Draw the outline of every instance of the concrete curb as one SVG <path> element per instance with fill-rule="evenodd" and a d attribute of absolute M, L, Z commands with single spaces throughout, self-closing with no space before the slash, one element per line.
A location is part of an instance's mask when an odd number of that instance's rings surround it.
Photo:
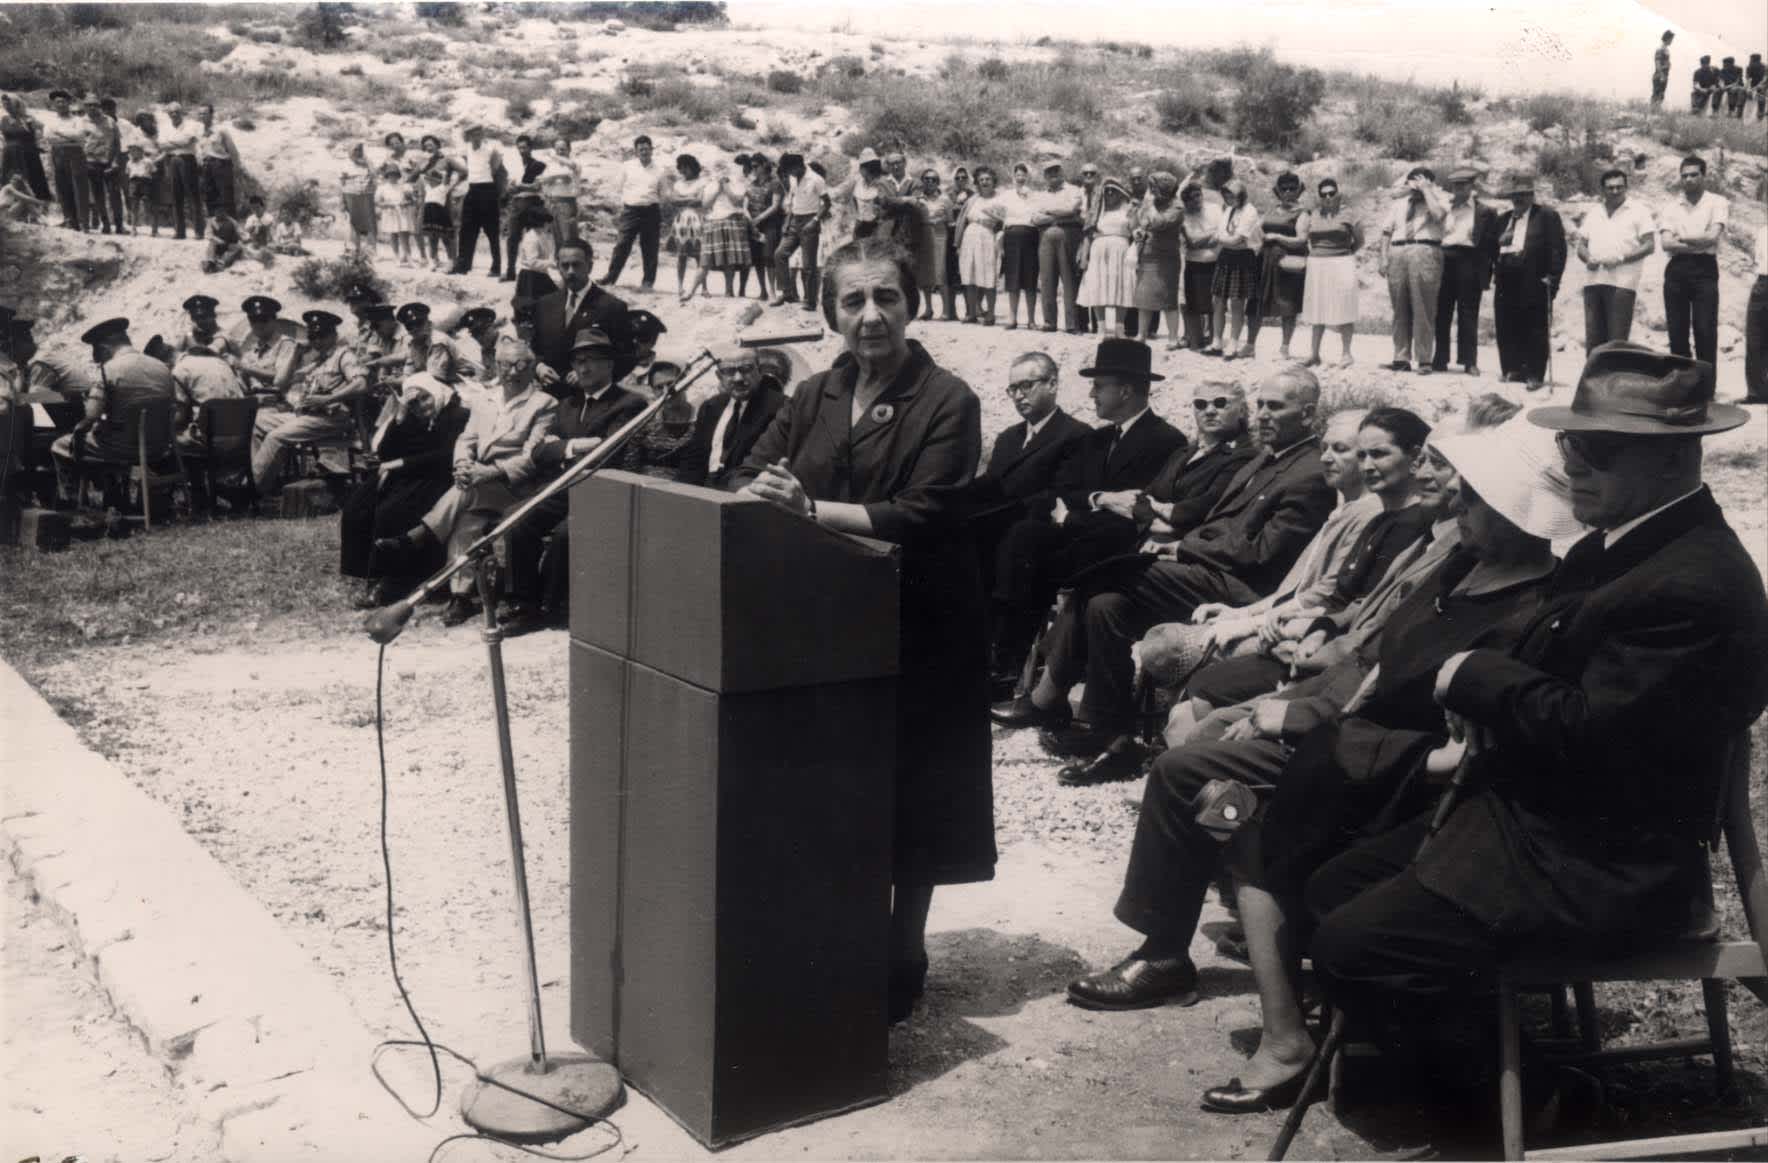
<path fill-rule="evenodd" d="M 237 1163 L 278 1163 L 298 1159 L 424 1160 L 447 1129 L 416 1124 L 374 1083 L 368 1060 L 380 1037 L 369 1031 L 331 981 L 248 893 L 191 838 L 168 810 L 134 786 L 113 764 L 91 751 L 9 664 L 0 664 L 0 850 L 71 928 L 117 1010 L 184 1087 L 198 1118 L 218 1134 L 224 1159 Z M 426 1094 L 428 1079 L 389 1074 L 408 1096 Z"/>

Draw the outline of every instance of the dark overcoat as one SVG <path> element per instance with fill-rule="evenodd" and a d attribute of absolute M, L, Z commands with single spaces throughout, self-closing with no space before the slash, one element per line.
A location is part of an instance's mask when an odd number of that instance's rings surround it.
<path fill-rule="evenodd" d="M 364 578 L 425 575 L 442 564 L 442 551 L 401 554 L 398 560 L 382 560 L 388 556 L 373 549 L 376 538 L 394 537 L 411 529 L 452 484 L 453 450 L 470 417 L 470 409 L 456 396 L 428 424 L 410 416 L 390 426 L 376 448 L 381 462 L 400 460 L 399 467 L 389 472 L 384 482 L 374 474 L 357 485 L 346 498 L 340 510 L 340 572 L 345 576 Z"/>
<path fill-rule="evenodd" d="M 1688 919 L 1690 865 L 1704 864 L 1704 844 L 1711 839 L 1727 748 L 1768 706 L 1768 607 L 1762 577 L 1706 488 L 1647 519 L 1605 551 L 1602 533 L 1590 534 L 1569 552 L 1554 581 L 1554 596 L 1511 652 L 1476 650 L 1457 669 L 1442 701 L 1446 708 L 1492 730 L 1495 739 L 1473 772 L 1482 789 L 1456 808 L 1417 866 L 1420 883 L 1513 939 L 1583 940 L 1597 947 L 1676 927 Z"/>
<path fill-rule="evenodd" d="M 812 498 L 865 505 L 875 537 L 902 547 L 894 876 L 897 884 L 973 882 L 992 878 L 996 858 L 992 795 L 992 743 L 989 723 L 984 604 L 975 550 L 961 518 L 959 500 L 974 477 L 981 451 L 980 404 L 965 382 L 938 367 L 918 343 L 911 342 L 907 363 L 865 416 L 849 425 L 857 362 L 844 354 L 831 369 L 804 380 L 753 449 L 730 487 L 743 487 L 767 464 L 783 459 Z"/>

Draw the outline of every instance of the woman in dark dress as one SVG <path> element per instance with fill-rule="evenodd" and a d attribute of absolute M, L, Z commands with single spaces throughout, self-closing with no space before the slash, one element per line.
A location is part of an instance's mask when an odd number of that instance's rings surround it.
<path fill-rule="evenodd" d="M 901 631 L 889 1010 L 892 1022 L 907 1018 L 927 974 L 925 927 L 934 886 L 991 880 L 995 862 L 984 601 L 975 551 L 954 505 L 974 475 L 981 454 L 980 403 L 965 383 L 939 367 L 904 331 L 920 305 L 911 256 L 886 240 L 867 238 L 842 246 L 827 263 L 822 302 L 825 317 L 847 346 L 832 368 L 804 381 L 754 448 L 734 481 L 754 494 L 833 529 L 898 543 L 902 548 Z"/>
<path fill-rule="evenodd" d="M 1274 190 L 1278 205 L 1262 215 L 1263 244 L 1255 300 L 1249 305 L 1247 345 L 1254 348 L 1264 320 L 1274 317 L 1279 320 L 1281 329 L 1280 359 L 1287 360 L 1291 357 L 1290 347 L 1301 307 L 1305 279 L 1307 240 L 1298 235 L 1297 223 L 1302 211 L 1299 200 L 1303 190 L 1301 178 L 1292 172 L 1285 172 L 1276 179 Z"/>
<path fill-rule="evenodd" d="M 374 547 L 377 538 L 393 538 L 418 521 L 452 484 L 453 449 L 471 414 L 452 387 L 425 373 L 409 377 L 398 394 L 389 398 L 377 423 L 372 448 L 380 463 L 375 477 L 359 484 L 342 505 L 340 524 L 340 573 L 371 582 L 354 603 L 360 608 L 373 608 L 400 599 L 443 563 L 439 545 L 420 555 L 406 554 L 398 560 Z"/>

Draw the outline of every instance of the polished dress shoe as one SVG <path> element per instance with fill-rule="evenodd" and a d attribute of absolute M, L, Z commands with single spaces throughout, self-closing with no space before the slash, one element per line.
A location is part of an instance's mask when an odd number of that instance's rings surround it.
<path fill-rule="evenodd" d="M 1151 960 L 1133 955 L 1104 972 L 1079 978 L 1068 986 L 1067 997 L 1070 1004 L 1086 1009 L 1115 1011 L 1159 1007 L 1167 1004 L 1194 1005 L 1198 1001 L 1196 967 L 1187 956 L 1174 959 Z"/>
<path fill-rule="evenodd" d="M 1074 722 L 1040 729 L 1037 740 L 1046 753 L 1059 758 L 1089 759 L 1103 752 L 1115 739 L 1115 733 L 1084 722 Z"/>
<path fill-rule="evenodd" d="M 1061 786 L 1073 787 L 1086 786 L 1138 779 L 1143 773 L 1147 752 L 1144 746 L 1129 736 L 1119 735 L 1100 752 L 1089 759 L 1066 765 L 1059 769 L 1057 779 Z"/>
<path fill-rule="evenodd" d="M 1259 1088 L 1244 1088 L 1237 1076 L 1224 1086 L 1213 1087 L 1204 1092 L 1200 1104 L 1203 1110 L 1228 1114 L 1245 1114 L 1281 1110 L 1293 1106 L 1301 1097 L 1309 1072 L 1305 1066 L 1299 1073 L 1277 1085 Z M 1317 1097 L 1322 1090 L 1325 1079 L 1323 1074 L 1310 1099 Z"/>
<path fill-rule="evenodd" d="M 440 616 L 440 623 L 447 628 L 457 626 L 471 619 L 477 611 L 475 605 L 470 599 L 456 595 L 450 599 Z"/>
<path fill-rule="evenodd" d="M 991 707 L 990 716 L 994 723 L 1008 728 L 1041 727 L 1049 729 L 1059 729 L 1067 726 L 1072 717 L 1066 706 L 1060 711 L 1047 711 L 1036 706 L 1029 695 L 1022 695 Z"/>

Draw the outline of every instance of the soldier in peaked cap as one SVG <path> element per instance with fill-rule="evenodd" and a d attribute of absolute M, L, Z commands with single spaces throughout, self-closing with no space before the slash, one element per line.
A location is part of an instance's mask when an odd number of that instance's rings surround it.
<path fill-rule="evenodd" d="M 269 296 L 253 295 L 241 303 L 248 322 L 248 333 L 240 345 L 236 369 L 247 392 L 258 399 L 259 409 L 254 431 L 259 439 L 286 418 L 290 406 L 287 395 L 292 386 L 299 355 L 299 346 L 295 339 L 285 334 L 279 320 L 281 304 Z"/>
<path fill-rule="evenodd" d="M 1744 423 L 1742 411 L 1713 403 L 1713 368 L 1698 361 L 1616 341 L 1592 350 L 1569 407 L 1535 408 L 1527 421 L 1556 431 L 1575 516 L 1596 529 L 1571 547 L 1553 576 L 1544 605 L 1510 650 L 1477 649 L 1452 655 L 1435 676 L 1435 698 L 1459 727 L 1468 789 L 1428 846 L 1413 859 L 1432 812 L 1351 850 L 1322 867 L 1307 884 L 1308 905 L 1320 920 L 1311 945 L 1314 966 L 1336 984 L 1335 1000 L 1359 1010 L 1409 994 L 1429 1021 L 1463 1011 L 1470 997 L 1489 1006 L 1499 960 L 1579 947 L 1626 952 L 1684 935 L 1708 876 L 1706 851 L 1735 741 L 1768 706 L 1768 604 L 1761 575 L 1702 479 L 1701 437 Z"/>
<path fill-rule="evenodd" d="M 128 319 L 115 317 L 95 325 L 82 334 L 81 341 L 92 348 L 93 362 L 99 366 L 99 378 L 85 397 L 84 414 L 72 432 L 57 439 L 52 446 L 63 494 L 68 500 L 75 500 L 73 479 L 69 469 L 73 461 L 87 457 L 112 463 L 133 463 L 140 453 L 128 437 L 124 414 L 131 406 L 156 400 L 170 401 L 175 394 L 172 376 L 165 364 L 136 350 L 130 342 Z"/>
<path fill-rule="evenodd" d="M 237 358 L 238 346 L 221 331 L 217 316 L 218 300 L 206 294 L 194 294 L 184 300 L 182 306 L 189 318 L 188 326 L 181 329 L 171 345 L 177 355 L 194 350 L 208 351 L 226 358 Z"/>
<path fill-rule="evenodd" d="M 356 426 L 352 407 L 369 389 L 369 374 L 353 348 L 339 341 L 338 330 L 344 320 L 325 310 L 308 310 L 301 316 L 308 335 L 288 394 L 289 408 L 276 417 L 276 422 L 265 429 L 253 453 L 252 470 L 259 491 L 270 494 L 279 487 L 283 466 L 292 445 L 313 443 L 334 447 L 347 447 L 355 434 Z"/>
<path fill-rule="evenodd" d="M 390 378 L 395 381 L 403 374 L 404 357 L 401 351 L 401 335 L 393 307 L 385 303 L 366 304 L 358 316 L 363 332 L 354 345 L 370 375 L 371 383 L 382 383 Z"/>
<path fill-rule="evenodd" d="M 477 379 L 484 371 L 478 362 L 465 353 L 454 338 L 436 329 L 431 322 L 431 312 L 427 304 L 413 301 L 402 305 L 396 310 L 396 319 L 405 332 L 398 352 L 404 356 L 404 376 L 426 371 L 446 384 L 458 387 L 465 380 Z"/>

